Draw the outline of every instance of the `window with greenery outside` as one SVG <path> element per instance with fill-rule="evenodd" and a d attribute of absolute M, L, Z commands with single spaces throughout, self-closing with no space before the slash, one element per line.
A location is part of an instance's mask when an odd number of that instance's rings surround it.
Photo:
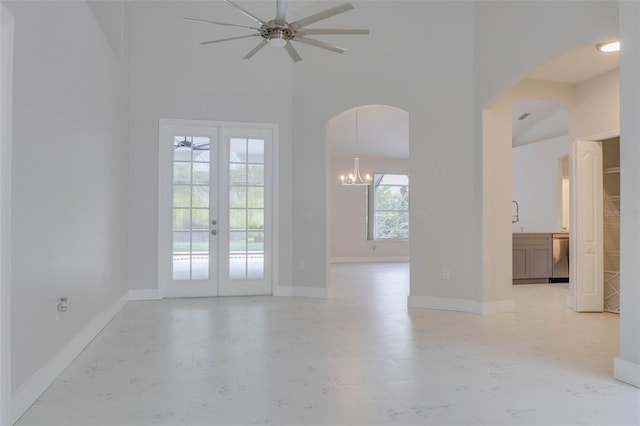
<path fill-rule="evenodd" d="M 368 201 L 368 240 L 409 240 L 409 180 L 407 174 L 374 174 L 373 184 L 369 186 Z"/>

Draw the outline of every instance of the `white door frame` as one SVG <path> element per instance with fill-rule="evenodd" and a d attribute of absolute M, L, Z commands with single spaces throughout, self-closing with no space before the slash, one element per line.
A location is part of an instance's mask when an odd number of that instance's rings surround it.
<path fill-rule="evenodd" d="M 570 289 L 569 293 L 566 297 L 566 306 L 571 309 L 575 310 L 579 307 L 577 299 L 578 297 L 578 292 L 576 288 L 577 282 L 576 272 L 584 262 L 577 250 L 575 236 L 582 232 L 580 228 L 580 224 L 577 220 L 577 215 L 579 211 L 576 194 L 576 185 L 578 184 L 575 163 L 573 144 L 570 153 L 570 185 L 571 189 L 570 194 L 570 245 Z M 592 142 L 601 141 L 620 136 L 620 129 L 610 131 L 574 140 L 572 144 L 584 142 Z M 604 248 L 600 247 L 601 251 Z"/>
<path fill-rule="evenodd" d="M 159 119 L 159 138 L 161 143 L 163 136 L 163 130 L 173 126 L 203 128 L 214 128 L 218 129 L 226 128 L 255 129 L 269 129 L 272 133 L 270 156 L 272 173 L 270 181 L 271 189 L 271 210 L 270 214 L 271 226 L 270 265 L 265 265 L 265 274 L 269 274 L 271 283 L 271 294 L 275 293 L 278 283 L 278 258 L 279 212 L 278 208 L 279 184 L 278 162 L 279 154 L 279 128 L 278 124 L 235 122 L 198 120 L 168 119 Z M 163 211 L 163 207 L 171 197 L 171 192 L 159 168 L 158 193 L 158 249 L 157 260 L 162 259 L 166 254 L 166 248 L 169 244 L 166 240 L 166 229 L 168 229 L 171 218 Z M 170 297 L 176 296 L 167 291 L 164 282 L 167 266 L 158 260 L 158 292 L 161 298 Z M 168 162 L 167 151 L 160 149 L 159 156 L 159 167 Z M 218 144 L 222 147 L 222 142 L 218 136 Z M 218 268 L 218 275 L 225 269 Z M 218 150 L 223 153 L 228 151 Z"/>
<path fill-rule="evenodd" d="M 13 48 L 14 22 L 13 17 L 4 5 L 0 4 L 0 233 L 2 237 L 0 245 L 0 425 L 10 425 L 12 420 L 11 405 L 12 394 L 11 371 L 11 249 L 11 161 L 12 139 Z"/>

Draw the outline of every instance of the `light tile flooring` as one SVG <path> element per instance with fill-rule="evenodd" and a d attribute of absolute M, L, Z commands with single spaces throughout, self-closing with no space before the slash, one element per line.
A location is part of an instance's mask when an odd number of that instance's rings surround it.
<path fill-rule="evenodd" d="M 513 288 L 518 313 L 487 316 L 428 310 L 407 310 L 408 266 L 403 264 L 378 264 L 370 265 L 336 265 L 332 271 L 334 298 L 327 300 L 296 298 L 249 297 L 206 299 L 184 299 L 129 303 L 17 423 L 22 426 L 31 425 L 424 425 L 640 425 L 640 390 L 612 379 L 612 362 L 618 348 L 618 317 L 613 314 L 578 314 L 563 308 L 567 285 L 523 285 Z"/>

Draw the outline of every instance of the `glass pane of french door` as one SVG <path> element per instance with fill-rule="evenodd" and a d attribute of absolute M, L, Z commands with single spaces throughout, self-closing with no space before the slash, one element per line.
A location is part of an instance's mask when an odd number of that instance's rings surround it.
<path fill-rule="evenodd" d="M 206 136 L 182 135 L 174 136 L 173 145 L 173 221 L 172 229 L 173 239 L 172 277 L 174 281 L 208 279 L 210 275 L 209 248 L 210 188 L 210 180 L 211 158 L 210 151 L 211 139 Z"/>
<path fill-rule="evenodd" d="M 264 278 L 264 238 L 265 234 L 264 171 L 264 149 L 265 141 L 261 139 L 230 138 L 229 178 L 230 203 L 229 208 L 230 219 L 229 258 L 229 277 L 233 279 Z"/>

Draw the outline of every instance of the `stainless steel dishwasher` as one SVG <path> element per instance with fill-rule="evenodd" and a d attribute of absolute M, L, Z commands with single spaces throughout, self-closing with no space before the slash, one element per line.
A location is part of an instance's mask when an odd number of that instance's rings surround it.
<path fill-rule="evenodd" d="M 552 276 L 549 280 L 549 282 L 569 282 L 569 233 L 554 233 L 552 236 Z"/>

